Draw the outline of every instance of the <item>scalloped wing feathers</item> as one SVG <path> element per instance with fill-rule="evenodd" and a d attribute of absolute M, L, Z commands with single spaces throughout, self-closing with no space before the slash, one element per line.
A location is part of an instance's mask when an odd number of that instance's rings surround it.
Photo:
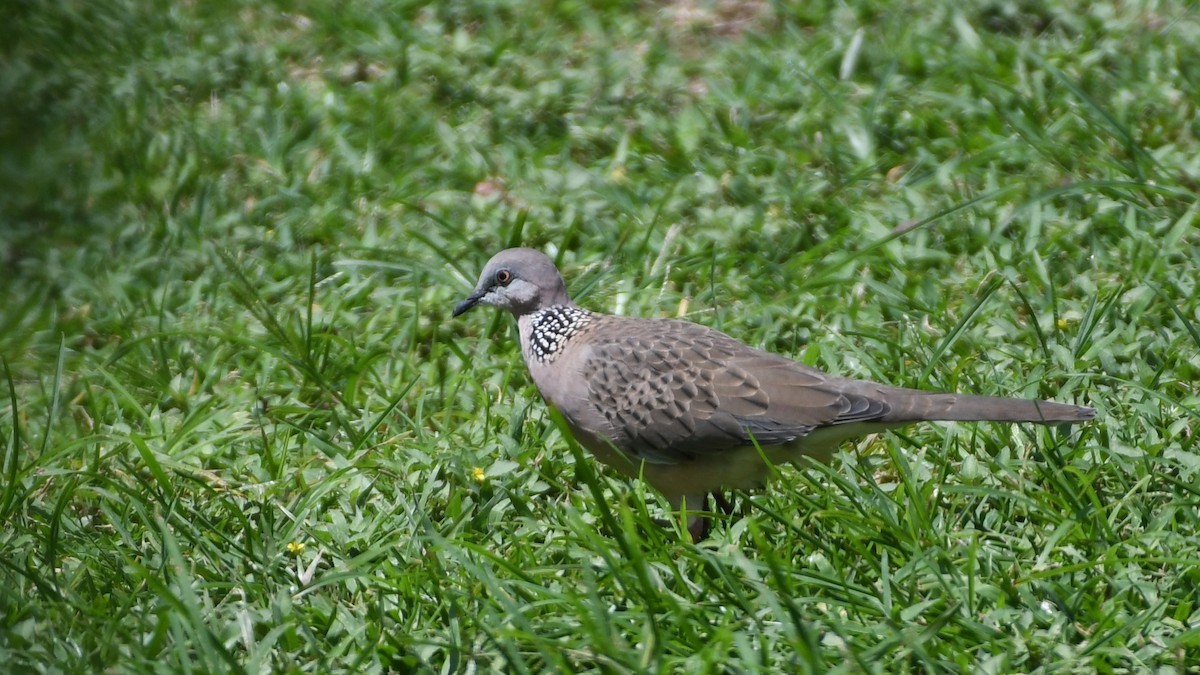
<path fill-rule="evenodd" d="M 637 458 L 652 463 L 677 463 L 701 455 L 744 447 L 755 442 L 765 446 L 789 443 L 805 436 L 818 427 L 881 420 L 891 409 L 885 401 L 852 391 L 857 382 L 834 377 L 785 358 L 748 347 L 715 330 L 689 322 L 611 318 L 588 336 L 589 347 L 582 370 L 588 386 L 588 399 L 594 415 L 604 418 L 616 446 Z"/>

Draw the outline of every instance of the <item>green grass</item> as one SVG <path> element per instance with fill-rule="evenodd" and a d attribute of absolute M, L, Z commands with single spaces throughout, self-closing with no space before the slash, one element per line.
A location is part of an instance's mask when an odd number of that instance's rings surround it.
<path fill-rule="evenodd" d="M 1200 237 L 1198 233 L 1200 18 L 1187 3 L 757 3 L 300 2 L 258 4 L 57 0 L 9 7 L 0 80 L 0 357 L 0 660 L 10 672 L 753 671 L 1195 672 L 1200 661 L 1200 455 L 1195 444 L 1200 412 Z M 699 546 L 656 524 L 664 505 L 645 487 L 604 474 L 565 439 L 526 377 L 509 317 L 486 311 L 449 319 L 491 253 L 519 242 L 553 254 L 580 304 L 605 312 L 688 318 L 835 372 L 910 386 L 1081 402 L 1099 409 L 1097 422 L 1067 431 L 996 425 L 922 426 L 868 440 L 822 467 L 782 475 Z"/>

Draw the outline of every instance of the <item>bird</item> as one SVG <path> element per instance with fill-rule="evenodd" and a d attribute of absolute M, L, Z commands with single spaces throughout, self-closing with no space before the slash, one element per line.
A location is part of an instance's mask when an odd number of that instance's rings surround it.
<path fill-rule="evenodd" d="M 834 375 L 777 354 L 751 347 L 713 328 L 683 320 L 618 316 L 590 311 L 574 303 L 553 260 L 534 248 L 509 248 L 494 255 L 484 267 L 472 292 L 452 310 L 455 318 L 480 304 L 509 311 L 517 320 L 521 352 L 531 378 L 544 401 L 559 412 L 575 439 L 601 462 L 629 478 L 646 480 L 680 516 L 694 542 L 710 533 L 709 496 L 725 509 L 725 491 L 763 488 L 775 465 L 827 461 L 842 442 L 891 429 L 929 421 L 1066 424 L 1094 419 L 1095 409 L 1057 402 L 924 391 Z"/>

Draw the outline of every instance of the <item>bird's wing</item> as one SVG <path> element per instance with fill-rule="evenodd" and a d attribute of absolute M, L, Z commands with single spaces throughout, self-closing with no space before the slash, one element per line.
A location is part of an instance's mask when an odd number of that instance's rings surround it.
<path fill-rule="evenodd" d="M 765 446 L 788 443 L 822 426 L 877 420 L 889 413 L 886 401 L 866 395 L 854 381 L 837 378 L 777 355 L 750 348 L 717 331 L 688 322 L 632 320 L 613 323 L 603 334 L 595 335 L 581 372 L 588 385 L 588 403 L 592 406 L 593 418 L 604 420 L 617 448 L 649 463 L 673 464 L 701 455 L 747 446 L 753 442 Z"/>

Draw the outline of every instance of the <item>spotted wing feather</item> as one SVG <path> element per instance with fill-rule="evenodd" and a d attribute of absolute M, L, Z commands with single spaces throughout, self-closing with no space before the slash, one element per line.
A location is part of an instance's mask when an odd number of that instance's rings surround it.
<path fill-rule="evenodd" d="M 890 407 L 880 399 L 839 389 L 833 377 L 788 359 L 748 347 L 713 329 L 683 321 L 613 320 L 594 333 L 583 373 L 588 382 L 588 401 L 609 426 L 607 435 L 625 453 L 651 463 L 674 464 L 701 455 L 746 446 L 754 442 L 767 446 L 791 442 L 823 426 L 880 419 Z"/>

